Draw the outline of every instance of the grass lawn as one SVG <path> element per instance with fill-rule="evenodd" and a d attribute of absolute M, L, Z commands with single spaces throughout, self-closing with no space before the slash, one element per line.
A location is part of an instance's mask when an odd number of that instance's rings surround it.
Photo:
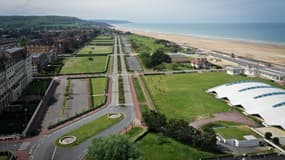
<path fill-rule="evenodd" d="M 111 36 L 100 35 L 98 36 L 94 39 L 100 40 L 104 40 L 113 39 L 115 37 Z"/>
<path fill-rule="evenodd" d="M 236 127 L 219 128 L 215 129 L 215 132 L 222 136 L 226 139 L 234 139 L 243 140 L 244 138 L 244 136 L 251 135 L 256 137 L 256 138 L 260 137 L 260 136 L 251 130 L 250 129 L 249 127 L 245 126 L 234 126 Z"/>
<path fill-rule="evenodd" d="M 142 139 L 137 142 L 139 147 L 143 153 L 144 159 L 145 160 L 198 160 L 203 157 L 215 156 L 214 155 L 216 154 L 202 151 L 183 144 L 174 140 L 170 138 L 165 137 L 164 140 L 165 142 L 161 144 L 157 142 L 157 135 L 149 133 Z"/>
<path fill-rule="evenodd" d="M 127 135 L 125 136 L 132 137 L 133 137 L 139 134 L 143 131 L 143 129 L 139 127 L 134 127 L 136 128 L 133 128 L 125 134 Z"/>
<path fill-rule="evenodd" d="M 101 46 L 107 45 L 111 46 L 112 44 L 113 46 L 114 42 L 113 40 L 93 40 L 93 41 L 89 43 L 92 45 L 101 45 L 99 46 L 103 45 Z"/>
<path fill-rule="evenodd" d="M 188 70 L 193 69 L 193 68 L 190 63 L 163 63 L 158 69 L 163 71 L 166 70 L 164 71 L 171 70 Z"/>
<path fill-rule="evenodd" d="M 99 46 L 91 45 L 87 45 L 78 52 L 79 55 L 88 55 L 90 51 L 91 53 L 92 54 L 111 54 L 113 50 L 113 47 L 111 46 Z"/>
<path fill-rule="evenodd" d="M 106 116 L 108 115 L 105 115 L 92 121 L 72 131 L 65 134 L 64 136 L 70 135 L 75 136 L 77 137 L 77 141 L 74 143 L 69 145 L 65 145 L 64 147 L 69 147 L 77 145 L 90 138 L 101 132 L 106 129 L 117 123 L 123 119 L 123 116 L 119 117 L 121 118 L 114 119 L 110 119 Z M 59 137 L 56 141 L 56 143 L 58 146 L 62 146 L 58 142 Z"/>
<path fill-rule="evenodd" d="M 133 45 L 134 44 L 138 44 L 134 46 L 135 45 L 131 46 L 139 53 L 152 53 L 156 51 L 156 50 L 160 48 L 164 48 L 165 50 L 166 46 L 162 44 L 158 44 L 154 42 L 156 42 L 156 39 L 142 36 L 134 35 L 128 35 L 128 40 L 129 38 Z"/>
<path fill-rule="evenodd" d="M 221 121 L 217 121 L 206 125 L 202 127 L 202 129 L 211 128 L 225 127 L 229 127 L 243 125 L 238 123 L 232 122 Z"/>
<path fill-rule="evenodd" d="M 106 71 L 108 59 L 108 56 L 93 56 L 92 58 L 94 59 L 90 60 L 89 61 L 89 57 L 74 57 L 68 58 L 64 60 L 64 67 L 63 65 L 61 72 L 60 70 L 60 74 L 66 74 L 83 73 L 87 73 L 102 72 Z"/>
<path fill-rule="evenodd" d="M 0 156 L 0 160 L 9 160 L 9 157 L 5 156 Z"/>
<path fill-rule="evenodd" d="M 104 103 L 106 97 L 105 94 L 107 79 L 108 78 L 94 78 L 90 79 L 91 81 L 91 94 L 93 107 L 96 107 L 102 104 L 103 103 Z"/>
<path fill-rule="evenodd" d="M 214 113 L 219 112 L 223 112 L 233 110 L 235 110 L 230 107 L 224 102 L 215 98 L 213 95 L 206 93 L 207 89 L 230 82 L 234 82 L 240 80 L 253 79 L 276 85 L 269 81 L 255 78 L 250 78 L 243 76 L 230 76 L 225 73 L 221 72 L 214 72 L 210 73 L 203 73 L 183 74 L 169 75 L 149 76 L 145 76 L 144 79 L 156 107 L 169 118 L 180 118 L 184 119 L 188 121 L 192 121 L 198 118 L 209 117 Z"/>
<path fill-rule="evenodd" d="M 139 84 L 138 79 L 137 78 L 133 78 L 134 85 L 136 92 L 139 103 L 147 102 L 146 101 L 146 100 L 144 96 L 143 92 L 140 85 Z"/>
<path fill-rule="evenodd" d="M 25 90 L 26 95 L 43 95 L 47 89 L 51 81 L 51 79 L 34 79 L 27 87 Z"/>

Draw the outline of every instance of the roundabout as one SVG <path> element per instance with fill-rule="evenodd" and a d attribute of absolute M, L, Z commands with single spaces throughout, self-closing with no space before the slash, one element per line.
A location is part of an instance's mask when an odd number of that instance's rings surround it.
<path fill-rule="evenodd" d="M 61 145 L 68 145 L 73 143 L 76 142 L 77 138 L 74 136 L 65 136 L 61 138 L 58 140 L 58 143 Z"/>
<path fill-rule="evenodd" d="M 107 115 L 109 119 L 113 119 L 120 118 L 121 117 L 121 113 L 111 113 Z"/>

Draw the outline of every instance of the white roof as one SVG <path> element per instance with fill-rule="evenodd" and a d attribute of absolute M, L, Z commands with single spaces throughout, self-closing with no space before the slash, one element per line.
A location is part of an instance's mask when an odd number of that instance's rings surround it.
<path fill-rule="evenodd" d="M 226 84 L 209 89 L 207 92 L 215 92 L 217 98 L 222 99 L 228 99 L 229 103 L 234 106 L 242 106 L 248 114 L 253 114 L 260 115 L 264 120 L 266 124 L 280 126 L 285 129 L 285 117 L 284 119 L 285 111 L 285 89 L 278 88 L 262 82 L 252 81 L 240 81 Z"/>

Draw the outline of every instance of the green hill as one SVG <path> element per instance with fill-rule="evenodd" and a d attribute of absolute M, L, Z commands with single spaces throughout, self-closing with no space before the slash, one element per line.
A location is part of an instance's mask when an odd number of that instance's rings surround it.
<path fill-rule="evenodd" d="M 107 24 L 106 23 L 98 22 L 92 22 L 83 20 L 75 17 L 59 16 L 0 16 L 0 27 L 3 28 L 7 27 L 12 28 L 53 28 L 57 29 L 72 28 L 87 28 L 97 26 L 107 26 Z"/>

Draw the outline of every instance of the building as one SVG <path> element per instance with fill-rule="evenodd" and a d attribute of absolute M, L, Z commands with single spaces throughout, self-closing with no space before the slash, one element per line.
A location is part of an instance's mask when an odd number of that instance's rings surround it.
<path fill-rule="evenodd" d="M 57 50 L 58 50 L 56 46 L 52 45 L 30 45 L 26 47 L 27 49 L 28 54 L 32 55 L 35 54 L 41 53 L 46 54 L 47 60 L 48 58 L 48 63 L 54 63 L 58 58 L 58 54 Z"/>
<path fill-rule="evenodd" d="M 189 63 L 191 62 L 190 59 L 189 55 L 187 55 L 183 53 L 167 53 L 167 55 L 169 55 L 171 59 L 172 62 L 179 63 Z"/>
<path fill-rule="evenodd" d="M 12 48 L 4 51 L 0 53 L 0 108 L 0 114 L 4 109 L 8 109 L 9 107 L 13 107 L 9 104 L 15 101 L 21 96 L 23 90 L 32 80 L 33 79 L 32 74 L 32 63 L 31 56 L 29 56 L 24 48 Z"/>
<path fill-rule="evenodd" d="M 277 71 L 272 70 L 268 68 L 263 68 L 261 69 L 260 69 L 259 73 L 259 77 L 268 79 L 283 85 L 285 85 L 285 73 Z"/>
<path fill-rule="evenodd" d="M 240 75 L 244 73 L 244 68 L 237 66 L 230 66 L 226 67 L 226 73 L 230 75 Z"/>
<path fill-rule="evenodd" d="M 208 68 L 210 64 L 208 63 L 210 62 L 208 62 L 206 57 L 197 57 L 195 59 L 194 57 L 191 61 L 191 64 L 194 68 L 199 69 L 203 69 Z"/>
<path fill-rule="evenodd" d="M 210 93 L 214 93 L 216 96 L 216 98 L 225 100 L 230 104 L 228 105 L 239 107 L 243 109 L 245 113 L 250 115 L 254 115 L 263 119 L 263 124 L 266 126 L 279 126 L 285 130 L 285 121 L 284 117 L 285 113 L 285 90 L 268 84 L 256 81 L 239 81 L 237 82 L 229 83 L 209 89 L 207 92 Z"/>
<path fill-rule="evenodd" d="M 49 60 L 48 59 L 47 55 L 43 53 L 36 53 L 32 54 L 32 65 L 33 75 L 35 75 L 39 73 L 41 71 L 47 68 Z"/>
<path fill-rule="evenodd" d="M 256 67 L 248 66 L 243 67 L 244 69 L 244 74 L 250 77 L 259 77 L 259 69 Z"/>

